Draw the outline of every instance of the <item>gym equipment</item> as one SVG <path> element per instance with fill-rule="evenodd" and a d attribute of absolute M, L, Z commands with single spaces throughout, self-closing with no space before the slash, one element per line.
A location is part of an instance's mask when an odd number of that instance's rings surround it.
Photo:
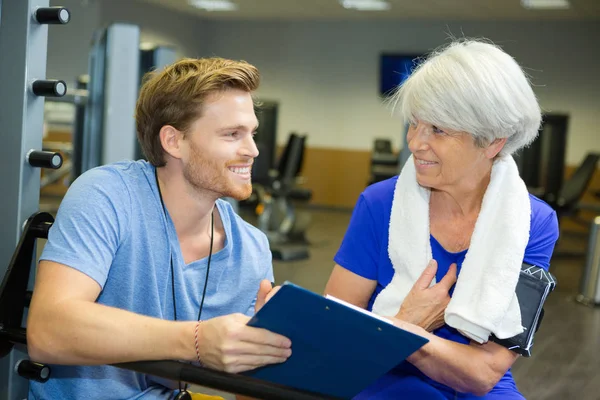
<path fill-rule="evenodd" d="M 62 157 L 57 153 L 41 152 L 43 125 L 44 97 L 63 96 L 67 90 L 63 81 L 46 79 L 47 23 L 63 24 L 69 21 L 70 15 L 66 8 L 49 7 L 49 0 L 2 0 L 0 4 L 0 78 L 4 103 L 0 109 L 0 131 L 3 139 L 2 152 L 3 168 L 0 168 L 0 179 L 5 190 L 0 209 L 0 275 L 4 276 L 11 256 L 19 240 L 24 221 L 39 208 L 40 168 L 58 168 L 62 163 Z M 0 360 L 0 398 L 12 400 L 26 398 L 28 390 L 28 380 L 18 374 L 31 371 L 31 366 L 19 361 L 27 358 L 26 346 L 21 344 L 4 348 Z M 1 309 L 3 314 L 7 311 L 3 305 Z"/>
<path fill-rule="evenodd" d="M 259 200 L 259 209 L 258 226 L 268 237 L 274 259 L 288 261 L 306 259 L 309 255 L 305 233 L 310 223 L 310 214 L 306 212 L 299 212 L 293 204 L 295 202 L 308 202 L 312 196 L 312 190 L 300 188 L 296 186 L 298 176 L 302 167 L 306 139 L 306 135 L 300 135 L 293 133 L 289 136 L 287 144 L 279 161 L 277 170 L 273 171 L 270 182 L 265 185 L 255 185 Z"/>
<path fill-rule="evenodd" d="M 273 101 L 263 100 L 259 99 L 255 104 L 255 113 L 259 124 L 254 137 L 255 143 L 259 152 L 259 156 L 254 159 L 251 172 L 253 187 L 253 191 L 250 198 L 240 201 L 230 198 L 223 198 L 231 204 L 236 213 L 240 214 L 241 209 L 245 218 L 250 218 L 252 224 L 255 216 L 254 211 L 259 203 L 259 194 L 264 193 L 263 187 L 270 184 L 271 178 L 271 171 L 274 164 L 276 145 L 276 136 L 278 109 L 278 103 Z"/>
<path fill-rule="evenodd" d="M 375 139 L 371 156 L 370 173 L 370 178 L 368 185 L 388 179 L 399 174 L 400 168 L 399 159 L 398 155 L 393 153 L 391 140 L 387 139 Z"/>
<path fill-rule="evenodd" d="M 268 185 L 271 180 L 270 172 L 275 164 L 276 150 L 276 134 L 278 111 L 278 102 L 259 100 L 260 105 L 254 108 L 259 124 L 255 137 L 255 142 L 259 152 L 259 156 L 255 160 L 252 167 L 252 182 L 263 185 Z"/>
<path fill-rule="evenodd" d="M 550 204 L 557 213 L 559 218 L 563 216 L 572 216 L 577 212 L 580 199 L 582 198 L 596 170 L 596 166 L 600 160 L 600 154 L 588 153 L 581 164 L 577 168 L 570 178 L 564 183 L 556 195 L 547 196 L 543 199 Z"/>
<path fill-rule="evenodd" d="M 398 174 L 399 174 L 401 169 L 405 164 L 408 159 L 411 155 L 412 154 L 409 148 L 408 143 L 407 137 L 409 126 L 407 123 L 404 128 L 404 133 L 402 136 L 402 147 L 399 154 L 399 165 Z"/>
<path fill-rule="evenodd" d="M 588 153 L 584 159 L 571 176 L 564 184 L 556 196 L 553 195 L 548 198 L 544 198 L 548 203 L 556 212 L 560 225 L 562 217 L 568 217 L 570 220 L 579 224 L 584 224 L 587 226 L 588 222 L 579 217 L 580 210 L 590 210 L 599 213 L 600 207 L 592 204 L 587 205 L 580 202 L 581 198 L 583 197 L 596 170 L 596 166 L 600 160 L 600 154 Z M 582 257 L 586 256 L 590 257 L 591 244 L 587 251 L 579 251 L 555 250 L 553 257 Z M 563 235 L 570 233 L 562 231 Z"/>
<path fill-rule="evenodd" d="M 255 143 L 259 152 L 259 156 L 255 158 L 252 167 L 252 175 L 253 192 L 249 198 L 238 202 L 238 209 L 244 210 L 244 216 L 249 222 L 254 223 L 255 211 L 261 200 L 259 196 L 264 194 L 264 187 L 270 185 L 272 178 L 272 172 L 275 163 L 276 149 L 276 136 L 278 109 L 278 102 L 259 100 L 255 108 L 255 113 L 259 124 L 254 137 Z"/>
<path fill-rule="evenodd" d="M 137 99 L 139 76 L 139 27 L 127 24 L 114 24 L 95 33 L 89 59 L 89 68 L 88 103 L 86 107 L 83 135 L 76 139 L 81 139 L 82 163 L 81 171 L 83 172 L 96 166 L 126 159 L 133 159 L 136 151 L 136 137 L 135 122 L 132 117 Z M 119 71 L 112 74 L 108 71 Z"/>
<path fill-rule="evenodd" d="M 567 114 L 543 114 L 541 127 L 538 136 L 531 145 L 516 152 L 514 156 L 522 178 L 531 193 L 549 202 L 555 202 L 559 192 L 563 185 L 563 179 L 565 164 L 565 157 L 569 118 Z"/>
<path fill-rule="evenodd" d="M 597 216 L 591 223 L 587 253 L 587 258 L 583 275 L 582 276 L 580 284 L 580 294 L 576 297 L 576 301 L 587 306 L 596 306 L 600 305 L 600 216 Z"/>

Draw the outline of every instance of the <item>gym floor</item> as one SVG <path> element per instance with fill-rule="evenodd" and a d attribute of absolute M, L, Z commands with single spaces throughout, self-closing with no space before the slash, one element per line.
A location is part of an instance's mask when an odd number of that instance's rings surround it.
<path fill-rule="evenodd" d="M 596 400 L 600 397 L 600 380 L 594 379 L 600 371 L 600 309 L 592 309 L 576 303 L 573 299 L 579 291 L 579 283 L 585 263 L 585 257 L 556 257 L 552 259 L 551 271 L 557 278 L 559 284 L 546 303 L 544 320 L 540 331 L 537 333 L 532 358 L 520 358 L 512 368 L 518 387 L 528 400 L 561 400 L 565 399 Z M 274 262 L 274 271 L 277 285 L 288 280 L 315 292 L 322 293 L 333 266 L 333 257 L 339 246 L 351 216 L 350 211 L 319 210 L 312 209 L 312 222 L 307 234 L 310 244 L 310 259 L 291 262 Z M 585 251 L 587 244 L 587 235 L 562 232 L 555 254 L 562 250 L 575 251 Z M 221 394 L 228 400 L 235 397 L 225 394 Z M 215 393 L 207 390 L 201 390 L 206 393 Z"/>

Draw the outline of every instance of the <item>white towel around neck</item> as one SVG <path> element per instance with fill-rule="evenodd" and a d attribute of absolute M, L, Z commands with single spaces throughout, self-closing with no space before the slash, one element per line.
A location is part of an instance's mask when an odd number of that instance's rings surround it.
<path fill-rule="evenodd" d="M 509 338 L 523 332 L 520 309 L 515 292 L 526 247 L 529 239 L 531 208 L 528 191 L 518 172 L 514 159 L 510 155 L 495 159 L 492 169 L 490 182 L 484 196 L 481 208 L 452 298 L 445 311 L 445 322 L 478 343 L 487 342 L 491 333 L 501 339 Z M 417 183 L 414 163 L 412 155 L 404 166 L 396 184 L 390 219 L 388 251 L 395 272 L 391 282 L 376 298 L 373 307 L 375 313 L 386 316 L 396 316 L 402 303 L 432 257 L 430 242 L 429 207 L 430 191 Z"/>

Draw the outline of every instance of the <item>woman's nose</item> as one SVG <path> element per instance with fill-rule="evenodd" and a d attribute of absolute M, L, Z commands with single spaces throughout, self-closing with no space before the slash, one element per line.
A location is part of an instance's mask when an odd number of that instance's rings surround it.
<path fill-rule="evenodd" d="M 407 135 L 407 139 L 409 150 L 413 153 L 427 149 L 428 142 L 428 138 L 429 134 L 426 128 L 421 122 L 416 125 L 410 125 Z"/>

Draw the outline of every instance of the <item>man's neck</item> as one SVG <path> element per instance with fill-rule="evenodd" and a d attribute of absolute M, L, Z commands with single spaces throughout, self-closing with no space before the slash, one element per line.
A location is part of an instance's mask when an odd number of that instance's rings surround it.
<path fill-rule="evenodd" d="M 173 171 L 168 166 L 157 168 L 158 181 L 164 204 L 174 224 L 177 233 L 180 238 L 194 236 L 208 232 L 210 228 L 211 216 L 218 196 L 213 193 L 207 192 L 202 192 L 192 186 L 184 179 L 183 174 L 179 171 Z"/>

